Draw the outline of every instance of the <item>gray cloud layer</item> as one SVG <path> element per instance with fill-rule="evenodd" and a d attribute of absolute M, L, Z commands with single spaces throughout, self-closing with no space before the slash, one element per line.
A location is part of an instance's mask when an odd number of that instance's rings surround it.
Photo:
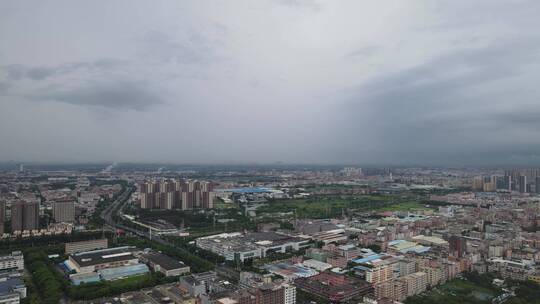
<path fill-rule="evenodd" d="M 162 102 L 161 98 L 157 92 L 152 92 L 146 88 L 146 84 L 133 82 L 123 82 L 113 81 L 115 82 L 92 83 L 84 86 L 63 91 L 59 90 L 48 92 L 43 92 L 33 97 L 37 100 L 44 100 L 57 101 L 82 106 L 101 107 L 122 110 L 146 110 Z"/>
<path fill-rule="evenodd" d="M 437 163 L 441 162 L 470 164 L 490 162 L 504 165 L 503 154 L 508 158 L 530 154 L 535 155 L 540 149 L 540 142 L 534 139 L 534 134 L 540 130 L 540 107 L 538 103 L 539 89 L 526 82 L 540 77 L 537 68 L 540 61 L 540 40 L 517 41 L 513 40 L 478 48 L 464 49 L 435 58 L 423 64 L 369 81 L 353 93 L 347 106 L 352 107 L 351 116 L 345 123 L 361 130 L 370 128 L 374 130 L 368 142 L 375 143 L 380 150 L 377 154 L 380 162 L 385 163 L 391 162 L 400 163 L 397 153 L 407 162 L 422 160 L 427 163 Z M 357 113 L 363 113 L 359 121 Z"/>
<path fill-rule="evenodd" d="M 228 161 L 349 163 L 370 164 L 442 164 L 459 165 L 540 164 L 540 92 L 537 84 L 540 77 L 540 22 L 536 15 L 540 3 L 531 0 L 458 2 L 420 1 L 402 3 L 269 0 L 226 3 L 207 1 L 155 5 L 141 1 L 93 2 L 77 5 L 70 1 L 55 1 L 51 4 L 4 1 L 0 6 L 0 160 L 79 161 L 111 160 L 124 161 L 218 162 Z"/>

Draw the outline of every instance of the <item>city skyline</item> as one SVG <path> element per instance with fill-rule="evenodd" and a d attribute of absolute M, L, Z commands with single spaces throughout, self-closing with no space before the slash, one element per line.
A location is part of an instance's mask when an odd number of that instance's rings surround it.
<path fill-rule="evenodd" d="M 23 304 L 89 303 L 130 304 L 152 303 L 189 304 L 540 304 L 540 17 L 540 0 L 491 0 L 457 1 L 431 0 L 396 1 L 320 0 L 155 1 L 141 0 L 48 1 L 0 0 L 0 303 Z"/>
<path fill-rule="evenodd" d="M 167 166 L 114 163 L 102 164 L 40 165 L 25 163 L 0 168 L 0 242 L 5 251 L 0 257 L 1 299 L 16 303 L 76 303 L 94 301 L 121 304 L 148 302 L 228 304 L 291 304 L 336 303 L 350 304 L 497 303 L 520 304 L 540 297 L 540 168 L 438 168 L 331 166 Z"/>

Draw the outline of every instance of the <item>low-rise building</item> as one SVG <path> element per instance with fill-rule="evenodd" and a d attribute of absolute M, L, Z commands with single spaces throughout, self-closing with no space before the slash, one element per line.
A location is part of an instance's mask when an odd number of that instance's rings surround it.
<path fill-rule="evenodd" d="M 138 258 L 134 256 L 132 252 L 135 248 L 134 247 L 124 246 L 126 247 L 121 247 L 97 250 L 82 252 L 70 255 L 68 261 L 65 263 L 67 267 L 74 270 L 78 273 L 90 273 L 103 269 L 138 264 L 139 262 Z"/>
<path fill-rule="evenodd" d="M 333 266 L 333 267 L 344 268 L 347 266 L 348 262 L 346 258 L 346 257 L 334 252 L 330 254 L 329 255 L 327 259 L 327 263 Z"/>
<path fill-rule="evenodd" d="M 263 268 L 269 272 L 283 277 L 286 281 L 291 282 L 299 278 L 308 277 L 313 276 L 318 274 L 318 272 L 311 268 L 305 267 L 301 264 L 294 264 L 287 262 L 281 262 L 269 264 L 264 265 Z"/>
<path fill-rule="evenodd" d="M 87 241 L 71 242 L 65 243 L 65 252 L 66 254 L 70 254 L 88 251 L 100 249 L 104 249 L 108 248 L 108 239 L 104 238 L 103 239 L 91 240 Z"/>
<path fill-rule="evenodd" d="M 71 274 L 70 273 L 69 278 L 72 284 L 77 286 L 83 283 L 93 283 L 101 281 L 101 279 L 98 273 L 96 272 L 90 272 L 88 273 L 81 273 Z"/>
<path fill-rule="evenodd" d="M 311 235 L 311 239 L 316 242 L 326 245 L 333 243 L 345 243 L 348 239 L 347 235 L 345 235 L 345 230 L 343 229 L 334 229 L 336 230 L 332 230 L 315 233 Z"/>
<path fill-rule="evenodd" d="M 174 276 L 178 276 L 190 272 L 190 267 L 185 265 L 183 262 L 174 259 L 166 255 L 160 253 L 154 252 L 149 253 L 141 255 L 141 260 L 148 264 L 155 272 L 160 272 L 169 277 Z"/>
<path fill-rule="evenodd" d="M 179 286 L 188 292 L 191 296 L 196 297 L 206 294 L 208 289 L 210 291 L 210 286 L 212 282 L 217 280 L 217 273 L 212 271 L 207 272 L 189 275 L 185 276 L 182 276 L 179 281 Z"/>
<path fill-rule="evenodd" d="M 294 285 L 298 288 L 304 291 L 315 295 L 334 303 L 343 303 L 362 296 L 372 291 L 373 289 L 372 285 L 362 280 L 328 272 L 325 272 L 308 278 L 300 278 L 294 281 Z"/>
<path fill-rule="evenodd" d="M 530 275 L 534 273 L 534 269 L 532 268 L 531 264 L 523 261 L 514 261 L 497 258 L 492 258 L 488 260 L 488 271 L 497 273 L 501 275 L 504 279 L 510 278 L 516 280 L 526 280 Z"/>
<path fill-rule="evenodd" d="M 8 293 L 6 294 L 0 294 L 0 304 L 19 304 L 21 299 L 19 294 L 17 293 Z"/>
<path fill-rule="evenodd" d="M 296 304 L 296 286 L 285 283 L 267 283 L 262 285 L 251 288 L 239 290 L 230 294 L 226 297 L 216 299 L 216 303 L 223 304 Z"/>
<path fill-rule="evenodd" d="M 13 251 L 10 255 L 0 256 L 0 270 L 23 270 L 24 268 L 24 258 L 22 252 L 18 251 Z"/>
<path fill-rule="evenodd" d="M 304 256 L 308 258 L 314 259 L 322 262 L 326 262 L 329 254 L 330 253 L 326 251 L 319 248 L 308 248 L 305 253 Z"/>
<path fill-rule="evenodd" d="M 19 272 L 13 272 L 9 273 L 4 273 L 0 275 L 0 303 L 7 303 L 11 304 L 20 303 L 21 299 L 26 298 L 26 287 L 21 277 Z"/>
<path fill-rule="evenodd" d="M 528 280 L 535 282 L 535 283 L 540 284 L 540 273 L 536 273 L 532 274 L 528 276 Z"/>
<path fill-rule="evenodd" d="M 262 258 L 274 252 L 284 253 L 290 251 L 297 251 L 307 246 L 310 241 L 305 239 L 272 232 L 260 232 L 256 233 L 226 233 L 199 238 L 195 240 L 197 247 L 214 252 L 219 255 L 225 257 L 226 260 L 243 262 L 247 259 Z"/>
<path fill-rule="evenodd" d="M 130 304 L 140 304 L 145 303 L 151 304 L 155 303 L 182 304 L 194 304 L 201 303 L 200 299 L 191 296 L 177 283 L 170 284 L 160 285 L 141 290 L 124 293 L 120 296 L 121 303 Z"/>
<path fill-rule="evenodd" d="M 404 300 L 407 296 L 407 288 L 406 283 L 400 280 L 392 280 L 385 282 L 381 283 L 374 286 L 375 290 L 374 295 L 376 299 L 381 299 L 388 298 L 396 301 L 400 301 Z"/>
<path fill-rule="evenodd" d="M 423 272 L 418 272 L 405 276 L 398 279 L 405 284 L 406 295 L 411 296 L 419 294 L 425 291 L 427 287 L 427 274 Z"/>
<path fill-rule="evenodd" d="M 337 246 L 336 251 L 340 254 L 345 257 L 347 261 L 349 261 L 353 259 L 356 259 L 361 253 L 361 249 L 351 244 L 347 244 L 345 245 Z"/>
<path fill-rule="evenodd" d="M 381 283 L 392 279 L 393 277 L 393 270 L 391 266 L 390 265 L 380 264 L 376 264 L 371 268 L 370 268 L 366 271 L 366 275 L 365 278 L 367 282 L 375 284 Z"/>
<path fill-rule="evenodd" d="M 444 271 L 441 267 L 437 265 L 432 265 L 434 266 L 425 266 L 420 269 L 422 272 L 426 273 L 427 277 L 427 282 L 428 286 L 432 287 L 437 285 L 443 282 L 445 278 Z"/>
<path fill-rule="evenodd" d="M 135 264 L 103 269 L 97 271 L 101 279 L 106 281 L 110 281 L 140 275 L 146 274 L 150 272 L 148 266 L 144 264 L 139 263 Z"/>
<path fill-rule="evenodd" d="M 314 269 L 320 272 L 322 272 L 329 269 L 333 267 L 333 265 L 326 263 L 314 259 L 310 259 L 308 260 L 304 260 L 302 264 L 307 267 Z"/>
<path fill-rule="evenodd" d="M 398 261 L 398 264 L 399 276 L 405 276 L 416 272 L 416 262 L 413 260 L 405 259 L 401 259 L 403 260 Z"/>

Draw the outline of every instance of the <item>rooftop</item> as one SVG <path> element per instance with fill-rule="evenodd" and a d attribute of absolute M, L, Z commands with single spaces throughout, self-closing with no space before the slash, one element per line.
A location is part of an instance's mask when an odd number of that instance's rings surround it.
<path fill-rule="evenodd" d="M 13 292 L 13 289 L 18 287 L 20 286 L 24 286 L 24 282 L 19 278 L 15 277 L 16 278 L 9 278 L 4 281 L 0 281 L 0 294 L 4 294 L 8 293 Z"/>
<path fill-rule="evenodd" d="M 154 252 L 151 253 L 145 254 L 144 253 L 143 257 L 153 263 L 158 265 L 162 268 L 166 270 L 171 270 L 188 267 L 182 262 L 160 253 Z"/>
<path fill-rule="evenodd" d="M 412 238 L 415 240 L 423 241 L 428 242 L 437 245 L 448 245 L 448 242 L 441 238 L 437 237 L 429 236 L 419 235 Z"/>
<path fill-rule="evenodd" d="M 128 260 L 132 259 L 136 259 L 132 253 L 134 247 L 125 246 L 127 247 L 121 247 L 105 249 L 83 252 L 71 255 L 71 258 L 81 267 L 83 267 L 112 262 Z"/>
<path fill-rule="evenodd" d="M 332 297 L 335 296 L 343 296 L 346 294 L 360 293 L 371 288 L 371 284 L 367 283 L 366 281 L 342 275 L 326 272 L 308 278 L 300 278 L 295 281 L 296 286 L 302 288 L 307 288 L 312 291 L 318 291 Z"/>
<path fill-rule="evenodd" d="M 365 263 L 378 259 L 379 259 L 383 256 L 382 255 L 376 254 L 368 256 L 367 257 L 353 260 L 353 262 L 358 264 Z"/>

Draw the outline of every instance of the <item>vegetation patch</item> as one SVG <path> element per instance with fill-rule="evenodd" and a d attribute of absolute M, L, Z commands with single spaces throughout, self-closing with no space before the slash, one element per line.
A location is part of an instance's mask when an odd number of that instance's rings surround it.
<path fill-rule="evenodd" d="M 298 218 L 329 218 L 338 217 L 348 210 L 352 210 L 361 212 L 376 211 L 407 211 L 428 209 L 420 203 L 413 201 L 406 197 L 393 196 L 389 195 L 363 195 L 361 196 L 342 197 L 340 196 L 316 196 L 304 199 L 295 199 L 273 200 L 269 201 L 266 205 L 257 209 L 257 214 L 262 215 L 276 213 L 283 213 L 294 212 Z"/>

